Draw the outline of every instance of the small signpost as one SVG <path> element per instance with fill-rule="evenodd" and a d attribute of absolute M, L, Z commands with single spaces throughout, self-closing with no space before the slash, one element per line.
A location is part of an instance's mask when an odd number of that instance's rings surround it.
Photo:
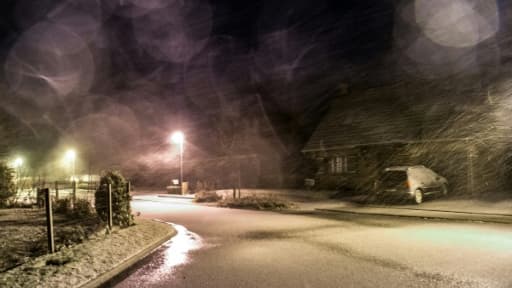
<path fill-rule="evenodd" d="M 108 226 L 111 231 L 113 224 L 112 207 L 112 185 L 110 184 L 108 184 L 108 205 Z"/>
<path fill-rule="evenodd" d="M 41 189 L 44 195 L 46 210 L 46 219 L 47 229 L 48 247 L 48 251 L 49 253 L 53 253 L 55 252 L 55 248 L 53 228 L 52 202 L 50 195 L 50 189 L 48 188 L 44 188 L 42 189 Z"/>
<path fill-rule="evenodd" d="M 77 181 L 75 180 L 73 180 L 72 185 L 72 199 L 73 207 L 75 206 L 76 200 L 76 195 L 77 185 Z"/>

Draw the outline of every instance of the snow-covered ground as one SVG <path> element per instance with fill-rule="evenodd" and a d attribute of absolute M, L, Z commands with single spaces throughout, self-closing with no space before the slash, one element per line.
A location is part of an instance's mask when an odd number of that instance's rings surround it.
<path fill-rule="evenodd" d="M 115 287 L 224 287 L 327 287 L 512 287 L 510 272 L 512 265 L 512 233 L 509 225 L 472 222 L 436 221 L 415 218 L 403 218 L 317 212 L 299 213 L 280 213 L 210 207 L 203 205 L 193 205 L 190 200 L 175 198 L 165 198 L 148 195 L 137 197 L 132 203 L 133 210 L 141 212 L 144 217 L 161 219 L 182 225 L 202 237 L 204 245 L 200 250 L 191 251 L 189 261 L 183 265 L 165 271 L 165 253 L 145 265 L 145 272 L 162 271 L 167 273 L 146 273 L 147 277 L 130 277 Z"/>
<path fill-rule="evenodd" d="M 95 235 L 88 241 L 72 247 L 63 249 L 54 254 L 46 255 L 30 260 L 24 264 L 0 274 L 0 287 L 75 287 L 80 286 L 97 277 L 136 255 L 141 251 L 164 238 L 175 233 L 173 228 L 169 224 L 143 219 L 136 219 L 137 225 L 124 229 L 118 229 L 109 234 L 102 233 Z M 72 261 L 62 265 L 52 265 L 47 262 L 62 259 Z"/>

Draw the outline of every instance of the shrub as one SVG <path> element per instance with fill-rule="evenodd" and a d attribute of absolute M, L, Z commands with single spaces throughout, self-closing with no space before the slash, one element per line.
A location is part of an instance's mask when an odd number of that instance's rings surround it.
<path fill-rule="evenodd" d="M 0 273 L 2 273 L 19 265 L 24 263 L 24 257 L 18 253 L 14 251 L 8 250 L 10 251 L 5 251 L 6 249 L 2 249 L 5 250 L 0 252 L 1 259 L 0 257 Z"/>
<path fill-rule="evenodd" d="M 68 246 L 81 243 L 86 239 L 87 239 L 87 235 L 85 229 L 81 226 L 70 226 L 68 227 L 59 227 L 61 228 L 55 230 L 55 235 L 56 243 L 60 244 L 61 245 Z"/>
<path fill-rule="evenodd" d="M 195 193 L 195 196 L 194 201 L 199 203 L 204 202 L 216 202 L 222 198 L 214 191 L 203 191 Z"/>
<path fill-rule="evenodd" d="M 28 250 L 30 254 L 31 257 L 35 257 L 43 255 L 48 251 L 47 241 L 46 237 L 37 237 L 29 242 L 28 246 Z"/>
<path fill-rule="evenodd" d="M 64 249 L 63 248 L 77 244 L 79 244 L 88 239 L 88 234 L 87 227 L 80 225 L 76 225 L 72 226 L 56 226 L 54 232 L 55 241 L 55 245 L 56 251 L 60 251 Z M 28 241 L 27 249 L 31 257 L 37 257 L 48 253 L 48 248 L 46 234 L 45 232 L 44 235 L 40 235 L 31 240 Z M 46 263 L 53 265 L 58 265 L 58 263 Z M 63 262 L 67 262 L 64 259 Z"/>
<path fill-rule="evenodd" d="M 246 196 L 248 197 L 236 198 L 229 198 L 218 203 L 220 207 L 236 208 L 243 209 L 268 210 L 279 210 L 292 208 L 293 206 L 292 204 L 286 201 L 270 196 L 259 197 L 255 196 Z"/>
<path fill-rule="evenodd" d="M 55 213 L 61 214 L 68 215 L 71 213 L 71 200 L 67 198 L 63 199 L 59 199 L 55 201 L 54 205 L 54 209 Z"/>
<path fill-rule="evenodd" d="M 94 210 L 90 202 L 86 199 L 77 199 L 72 210 L 71 215 L 74 218 L 89 218 L 93 216 L 94 216 Z"/>
<path fill-rule="evenodd" d="M 46 260 L 45 264 L 48 265 L 57 266 L 61 266 L 67 264 L 76 260 L 76 258 L 73 254 L 69 253 L 65 253 L 67 254 L 56 254 L 52 255 L 49 259 Z"/>
<path fill-rule="evenodd" d="M 94 214 L 94 210 L 91 204 L 88 200 L 84 199 L 77 199 L 73 206 L 71 199 L 67 198 L 63 198 L 65 199 L 60 199 L 55 201 L 54 205 L 54 209 L 55 213 L 62 214 L 71 218 L 76 219 L 91 218 Z"/>
<path fill-rule="evenodd" d="M 112 202 L 113 224 L 118 225 L 122 227 L 126 227 L 134 224 L 133 216 L 131 212 L 130 202 L 131 198 L 126 188 L 126 181 L 119 171 L 106 171 L 100 180 L 100 185 L 95 194 L 95 205 L 96 211 L 101 220 L 107 221 L 108 215 L 108 184 L 111 184 L 112 188 Z"/>
<path fill-rule="evenodd" d="M 6 163 L 0 162 L 0 207 L 5 207 L 9 199 L 15 196 L 16 190 L 14 180 L 14 172 L 12 168 L 8 167 Z"/>

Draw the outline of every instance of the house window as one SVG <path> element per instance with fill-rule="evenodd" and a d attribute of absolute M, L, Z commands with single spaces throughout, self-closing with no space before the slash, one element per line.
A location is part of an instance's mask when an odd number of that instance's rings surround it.
<path fill-rule="evenodd" d="M 355 156 L 337 156 L 332 158 L 331 158 L 329 162 L 329 173 L 332 174 L 338 174 L 351 172 L 355 172 Z"/>
<path fill-rule="evenodd" d="M 343 171 L 343 157 L 333 157 L 335 158 L 331 158 L 329 164 L 329 170 L 330 174 L 335 174 L 342 173 Z"/>

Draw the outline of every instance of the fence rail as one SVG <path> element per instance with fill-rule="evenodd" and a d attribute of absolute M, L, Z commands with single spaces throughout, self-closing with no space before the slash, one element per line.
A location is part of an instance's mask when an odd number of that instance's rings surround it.
<path fill-rule="evenodd" d="M 92 203 L 94 200 L 94 194 L 99 186 L 99 181 L 80 181 L 76 182 L 68 181 L 55 181 L 46 183 L 42 182 L 28 188 L 18 189 L 14 201 L 15 203 L 29 205 L 38 204 L 39 195 L 41 198 L 41 192 L 37 192 L 44 188 L 49 188 L 51 199 L 53 200 L 66 199 L 70 199 L 74 202 L 78 199 L 86 199 Z"/>

